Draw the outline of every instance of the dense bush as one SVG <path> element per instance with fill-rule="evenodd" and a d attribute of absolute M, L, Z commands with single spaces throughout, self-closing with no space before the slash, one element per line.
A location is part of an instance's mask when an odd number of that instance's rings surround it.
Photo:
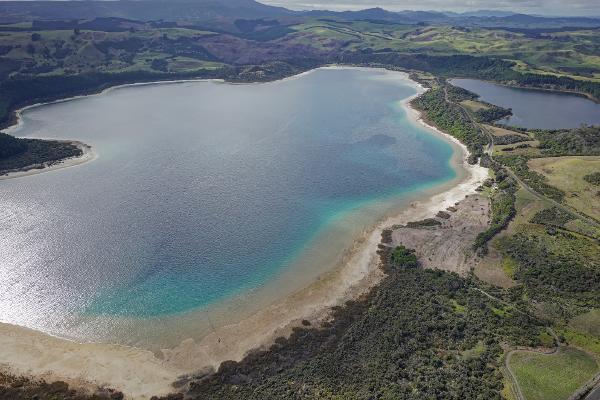
<path fill-rule="evenodd" d="M 461 107 L 445 100 L 444 86 L 429 90 L 414 100 L 412 104 L 423 113 L 424 118 L 445 132 L 450 134 L 458 139 L 466 145 L 474 158 L 479 157 L 482 153 L 483 146 L 487 145 L 487 138 L 480 130 L 464 113 Z"/>
<path fill-rule="evenodd" d="M 600 155 L 600 126 L 581 126 L 583 127 L 568 130 L 552 131 L 535 131 L 535 136 L 540 142 L 539 146 L 543 154 L 555 156 L 568 155 Z"/>
<path fill-rule="evenodd" d="M 529 290 L 530 296 L 537 298 L 547 297 L 553 299 L 560 296 L 577 299 L 581 305 L 600 306 L 600 249 L 597 243 L 582 236 L 559 230 L 550 235 L 543 230 L 533 230 L 529 232 L 519 233 L 508 238 L 502 238 L 502 246 L 511 257 L 519 264 L 515 274 L 516 279 L 524 283 Z"/>
<path fill-rule="evenodd" d="M 167 72 L 168 65 L 168 61 L 164 59 L 153 59 L 151 63 L 151 68 L 154 70 L 160 71 Z"/>
<path fill-rule="evenodd" d="M 477 100 L 479 96 L 472 92 L 463 88 L 456 86 L 450 84 L 446 86 L 446 88 L 448 95 L 448 100 L 455 102 L 459 102 L 467 100 Z"/>
<path fill-rule="evenodd" d="M 491 123 L 495 121 L 512 115 L 511 109 L 507 109 L 490 103 L 485 102 L 479 99 L 479 95 L 463 88 L 449 84 L 450 85 L 446 85 L 446 89 L 448 96 L 448 100 L 457 103 L 467 100 L 475 100 L 485 105 L 485 107 L 473 112 L 474 117 L 478 122 L 485 123 Z"/>
<path fill-rule="evenodd" d="M 472 283 L 454 274 L 416 269 L 388 269 L 388 277 L 362 301 L 351 302 L 335 311 L 335 319 L 323 328 L 298 328 L 289 339 L 280 338 L 270 350 L 252 353 L 239 363 L 229 362 L 222 364 L 217 373 L 192 381 L 187 397 L 194 399 L 407 399 L 472 399 L 501 400 L 502 376 L 499 370 L 500 342 L 537 345 L 540 328 L 532 319 L 519 313 L 494 311 L 505 306 L 472 289 Z"/>
<path fill-rule="evenodd" d="M 567 223 L 575 218 L 570 214 L 557 207 L 551 207 L 538 212 L 531 218 L 530 222 L 538 224 L 562 227 Z"/>
<path fill-rule="evenodd" d="M 486 249 L 484 246 L 496 235 L 508 226 L 509 222 L 513 219 L 516 213 L 515 204 L 515 193 L 518 187 L 515 181 L 502 169 L 495 167 L 495 178 L 496 188 L 491 197 L 491 220 L 487 229 L 477 235 L 474 245 L 474 249 Z"/>
<path fill-rule="evenodd" d="M 563 191 L 547 184 L 544 176 L 530 169 L 526 162 L 530 159 L 528 157 L 520 155 L 512 155 L 508 156 L 498 156 L 494 158 L 512 170 L 520 179 L 537 192 L 556 201 L 562 202 L 564 198 L 565 194 Z"/>
<path fill-rule="evenodd" d="M 489 104 L 486 104 L 487 108 L 483 108 L 478 110 L 473 113 L 475 118 L 478 122 L 487 123 L 491 123 L 500 119 L 505 118 L 512 115 L 512 110 L 501 107 L 487 103 Z"/>
<path fill-rule="evenodd" d="M 587 182 L 594 185 L 600 185 L 600 172 L 595 172 L 584 176 L 583 179 Z"/>
<path fill-rule="evenodd" d="M 425 71 L 444 76 L 457 76 L 484 79 L 519 86 L 557 90 L 566 90 L 584 93 L 596 99 L 600 99 L 600 83 L 545 74 L 521 73 L 513 69 L 515 64 L 513 62 L 487 56 L 455 55 L 445 56 L 435 55 L 402 53 L 391 51 L 386 52 L 365 54 L 361 52 L 347 53 L 342 54 L 338 59 L 342 62 L 366 64 L 373 63 Z"/>
<path fill-rule="evenodd" d="M 23 377 L 17 377 L 4 372 L 0 372 L 0 400 L 29 400 L 33 399 L 40 400 L 120 400 L 124 399 L 124 395 L 120 392 L 110 389 L 102 389 L 92 394 L 88 393 L 84 393 L 71 387 L 67 383 L 62 381 L 48 382 L 41 380 L 34 380 Z"/>
<path fill-rule="evenodd" d="M 560 90 L 567 90 L 585 93 L 596 99 L 600 99 L 600 83 L 591 81 L 580 80 L 567 77 L 562 77 L 546 74 L 536 74 L 528 73 L 526 74 L 518 74 L 512 78 L 507 76 L 503 79 L 509 80 L 512 79 L 520 85 L 533 87 Z"/>
<path fill-rule="evenodd" d="M 8 135 L 0 134 L 0 153 L 4 153 L 4 149 L 2 146 L 2 137 L 13 138 L 8 140 L 9 142 L 16 140 L 20 149 L 22 145 L 22 150 L 5 157 L 0 157 L 0 174 L 5 173 L 9 171 L 46 163 L 51 164 L 70 157 L 77 157 L 82 155 L 82 150 L 76 146 L 70 143 L 54 141 L 33 139 L 17 139 Z"/>
<path fill-rule="evenodd" d="M 373 63 L 429 72 L 443 76 L 455 76 L 474 77 L 486 79 L 495 79 L 499 77 L 505 77 L 510 76 L 512 79 L 520 74 L 513 70 L 514 62 L 488 57 L 482 57 L 467 55 L 448 55 L 450 56 L 405 53 L 401 53 L 394 51 L 373 53 L 353 52 L 344 53 L 338 57 L 338 61 L 342 63 L 347 63 L 366 64 Z"/>
<path fill-rule="evenodd" d="M 494 139 L 494 143 L 497 145 L 503 145 L 516 143 L 531 140 L 531 139 L 523 136 L 514 134 L 509 134 L 511 135 L 495 136 Z"/>
<path fill-rule="evenodd" d="M 9 135 L 0 132 L 0 161 L 7 158 L 18 154 L 24 152 L 27 148 L 26 142 Z"/>
<path fill-rule="evenodd" d="M 418 264 L 417 258 L 413 249 L 408 249 L 403 246 L 397 246 L 393 251 L 391 255 L 391 260 L 394 266 L 400 266 L 408 268 L 417 268 Z"/>

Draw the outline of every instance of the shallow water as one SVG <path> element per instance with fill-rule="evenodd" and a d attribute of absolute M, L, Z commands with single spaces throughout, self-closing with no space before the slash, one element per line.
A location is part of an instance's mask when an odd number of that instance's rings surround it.
<path fill-rule="evenodd" d="M 11 133 L 22 136 L 78 139 L 91 145 L 99 158 L 80 166 L 0 182 L 0 247 L 0 320 L 78 339 L 112 340 L 121 320 L 128 319 L 146 320 L 196 311 L 248 291 L 257 290 L 299 263 L 317 241 L 322 247 L 328 239 L 324 232 L 340 222 L 380 202 L 402 200 L 457 177 L 450 163 L 454 150 L 446 141 L 409 121 L 399 102 L 417 92 L 401 74 L 376 70 L 342 69 L 320 69 L 296 78 L 267 84 L 232 85 L 215 82 L 191 82 L 123 87 L 99 95 L 28 109 L 23 116 L 23 124 Z M 360 223 L 373 223 L 382 215 L 369 210 Z M 145 332 L 128 332 L 139 337 Z"/>
<path fill-rule="evenodd" d="M 452 79 L 450 83 L 478 94 L 483 101 L 507 108 L 512 108 L 513 115 L 505 119 L 499 120 L 498 123 L 519 127 L 546 129 L 561 129 L 578 127 L 582 124 L 600 124 L 600 105 L 584 97 L 573 94 L 518 88 L 508 87 L 474 79 Z"/>

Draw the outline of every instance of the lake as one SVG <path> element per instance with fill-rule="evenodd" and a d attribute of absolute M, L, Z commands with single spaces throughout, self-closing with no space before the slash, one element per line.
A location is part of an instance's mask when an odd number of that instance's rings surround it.
<path fill-rule="evenodd" d="M 578 127 L 582 124 L 594 125 L 600 123 L 600 105 L 582 96 L 573 94 L 520 88 L 508 87 L 484 81 L 472 79 L 451 79 L 452 84 L 476 93 L 483 101 L 506 108 L 512 108 L 513 115 L 505 119 L 499 120 L 498 123 L 517 127 L 547 129 L 561 129 Z"/>
<path fill-rule="evenodd" d="M 331 266 L 331 262 L 301 261 L 319 245 L 323 256 L 338 257 L 357 234 L 412 198 L 458 177 L 451 161 L 455 149 L 445 140 L 411 121 L 399 101 L 415 94 L 417 89 L 402 74 L 377 70 L 349 69 L 320 69 L 292 79 L 264 84 L 228 84 L 211 81 L 128 86 L 109 90 L 101 94 L 30 108 L 23 113 L 23 121 L 10 133 L 21 136 L 80 140 L 91 145 L 98 158 L 83 165 L 0 182 L 0 247 L 0 320 L 75 339 L 127 342 L 126 335 L 146 335 L 123 321 L 144 321 L 185 314 L 260 289 L 284 273 L 294 272 L 293 285 L 301 286 Z"/>

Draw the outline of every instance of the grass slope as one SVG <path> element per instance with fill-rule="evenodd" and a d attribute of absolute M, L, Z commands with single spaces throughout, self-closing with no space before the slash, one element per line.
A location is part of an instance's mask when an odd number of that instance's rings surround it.
<path fill-rule="evenodd" d="M 526 400 L 565 400 L 582 385 L 588 381 L 598 370 L 598 364 L 591 356 L 580 350 L 573 348 L 563 348 L 556 354 L 551 355 L 537 354 L 530 352 L 515 352 L 511 357 L 509 366 L 515 375 Z"/>
<path fill-rule="evenodd" d="M 587 157 L 581 156 L 571 156 L 567 157 L 562 157 L 540 158 L 531 160 L 527 163 L 533 170 L 545 176 L 549 184 L 560 189 L 566 193 L 565 202 L 570 206 L 596 219 L 600 219 L 600 186 L 587 182 L 584 177 L 594 172 L 600 171 L 600 157 L 596 156 L 591 156 Z"/>

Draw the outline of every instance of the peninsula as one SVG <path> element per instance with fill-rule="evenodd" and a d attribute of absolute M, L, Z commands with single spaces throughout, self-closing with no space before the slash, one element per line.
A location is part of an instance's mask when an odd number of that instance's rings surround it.
<path fill-rule="evenodd" d="M 597 43 L 600 19 L 583 17 L 545 17 L 514 13 L 393 12 L 375 8 L 361 11 L 294 11 L 245 0 L 230 2 L 136 2 L 0 2 L 0 124 L 0 195 L 4 202 L 0 225 L 3 259 L 0 263 L 0 399 L 177 399 L 352 398 L 527 399 L 592 399 L 600 381 L 600 186 L 600 127 L 586 122 L 597 120 L 600 80 Z M 577 111 L 554 116 L 562 124 L 549 127 L 536 102 L 545 102 L 557 114 L 581 103 Z M 28 174 L 71 168 L 33 177 Z"/>

